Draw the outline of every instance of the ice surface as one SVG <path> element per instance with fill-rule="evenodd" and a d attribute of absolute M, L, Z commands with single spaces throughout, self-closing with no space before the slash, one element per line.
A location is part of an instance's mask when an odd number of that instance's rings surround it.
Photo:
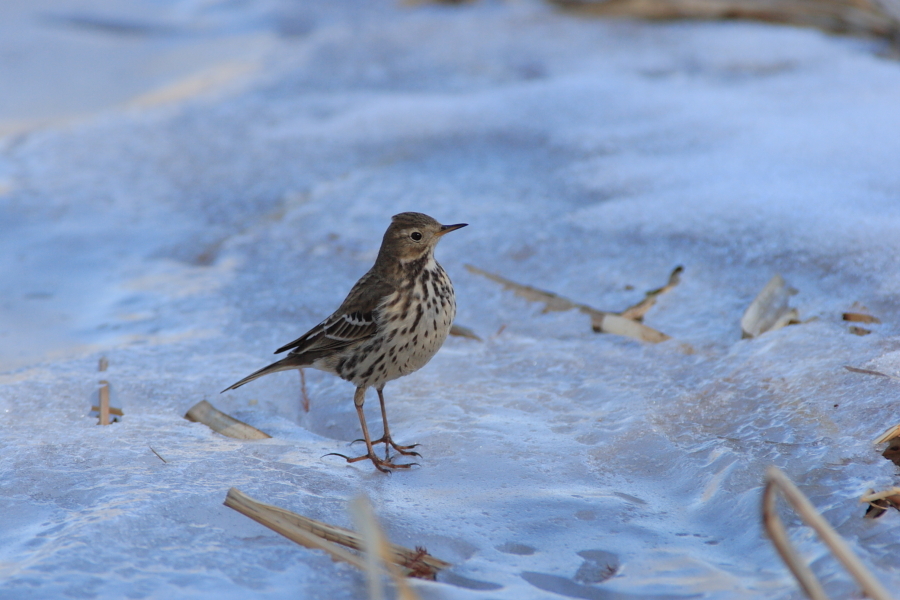
<path fill-rule="evenodd" d="M 170 1 L 67 4 L 31 27 L 57 27 L 59 44 L 106 43 L 127 23 L 135 57 L 163 56 L 185 67 L 131 77 L 108 100 L 152 95 L 158 104 L 92 105 L 93 117 L 0 138 L 0 598 L 361 598 L 366 594 L 362 575 L 292 543 L 221 505 L 229 486 L 310 517 L 348 526 L 347 500 L 367 493 L 394 542 L 427 550 L 457 565 L 438 582 L 413 584 L 425 599 L 638 598 L 799 598 L 801 594 L 760 529 L 761 475 L 772 463 L 785 470 L 890 589 L 900 589 L 900 513 L 864 521 L 858 499 L 868 489 L 896 485 L 897 471 L 870 441 L 897 420 L 896 382 L 847 372 L 846 364 L 894 373 L 900 368 L 897 255 L 900 250 L 900 63 L 878 57 L 877 44 L 804 30 L 742 23 L 648 23 L 573 19 L 529 2 L 407 9 L 364 3 Z M 452 338 L 425 369 L 386 387 L 392 430 L 400 443 L 420 442 L 421 468 L 388 476 L 332 458 L 359 435 L 350 383 L 308 370 L 312 410 L 302 413 L 298 375 L 282 372 L 220 396 L 218 391 L 272 359 L 271 352 L 329 314 L 372 261 L 390 216 L 407 209 L 471 225 L 441 242 L 437 256 L 456 284 L 460 322 L 486 341 Z M 549 313 L 464 269 L 466 263 L 608 310 L 622 310 L 684 264 L 682 283 L 659 301 L 645 322 L 675 338 L 657 346 L 591 332 L 584 314 Z M 790 301 L 809 322 L 742 341 L 739 322 L 745 308 L 775 272 L 800 291 Z M 274 436 L 258 443 L 230 441 L 181 416 L 202 398 Z M 791 535 L 835 598 L 856 589 L 806 527 L 789 515 Z M 87 413 L 96 394 L 101 355 L 122 422 L 101 429 Z M 194 88 L 188 66 L 201 74 L 242 57 L 243 47 L 255 68 Z M 851 335 L 840 316 L 859 302 L 883 320 L 865 337 Z M 112 70 L 133 60 L 116 53 L 103 66 Z M 366 406 L 374 429 L 379 429 L 374 393 Z M 233 49 L 215 59 L 216 44 Z"/>

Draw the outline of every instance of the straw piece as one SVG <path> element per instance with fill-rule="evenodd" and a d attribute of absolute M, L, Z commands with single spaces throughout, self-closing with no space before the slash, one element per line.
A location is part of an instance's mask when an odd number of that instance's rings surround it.
<path fill-rule="evenodd" d="M 877 444 L 889 442 L 895 439 L 900 438 L 900 423 L 894 426 L 889 428 L 882 434 L 874 440 L 874 443 Z"/>
<path fill-rule="evenodd" d="M 853 322 L 867 323 L 872 324 L 878 324 L 882 322 L 876 317 L 864 313 L 850 312 L 845 312 L 841 315 L 844 321 Z"/>
<path fill-rule="evenodd" d="M 575 309 L 590 316 L 593 331 L 600 333 L 607 333 L 626 336 L 653 343 L 657 343 L 670 339 L 668 335 L 637 322 L 614 313 L 601 311 L 587 305 L 574 302 L 557 294 L 514 282 L 503 277 L 467 264 L 465 267 L 471 272 L 485 277 L 500 284 L 526 300 L 543 303 L 544 307 L 543 312 L 565 311 Z"/>
<path fill-rule="evenodd" d="M 638 303 L 619 313 L 619 316 L 629 319 L 640 321 L 653 305 L 654 306 L 659 296 L 666 293 L 680 283 L 680 276 L 684 270 L 684 266 L 677 266 L 670 275 L 667 284 L 660 288 L 646 292 L 645 298 Z"/>
<path fill-rule="evenodd" d="M 365 543 L 362 536 L 350 530 L 311 519 L 284 509 L 258 502 L 235 488 L 230 488 L 224 504 L 234 509 L 304 546 L 326 550 L 334 556 L 365 570 L 364 561 L 337 544 L 361 551 Z M 453 565 L 430 555 L 422 549 L 413 550 L 394 544 L 389 544 L 389 560 L 401 567 L 404 575 L 433 579 L 437 572 Z M 331 551 L 333 546 L 353 557 L 354 560 L 347 560 L 342 553 L 339 557 Z"/>
<path fill-rule="evenodd" d="M 124 416 L 122 409 L 114 407 L 109 407 L 109 414 L 117 416 Z M 91 405 L 91 412 L 100 412 L 100 406 Z"/>
<path fill-rule="evenodd" d="M 324 550 L 331 555 L 333 559 L 347 562 L 365 571 L 365 563 L 359 556 L 334 543 L 316 535 L 307 530 L 297 527 L 290 517 L 293 513 L 268 505 L 257 502 L 235 488 L 230 488 L 227 494 L 224 505 L 237 511 L 295 542 L 307 548 Z"/>
<path fill-rule="evenodd" d="M 471 329 L 460 325 L 454 324 L 451 327 L 449 334 L 455 336 L 471 339 L 478 341 L 484 341 Z"/>
<path fill-rule="evenodd" d="M 185 415 L 186 419 L 195 422 L 203 423 L 218 433 L 233 438 L 245 440 L 255 440 L 271 438 L 271 436 L 218 410 L 208 401 L 203 400 L 192 407 Z"/>

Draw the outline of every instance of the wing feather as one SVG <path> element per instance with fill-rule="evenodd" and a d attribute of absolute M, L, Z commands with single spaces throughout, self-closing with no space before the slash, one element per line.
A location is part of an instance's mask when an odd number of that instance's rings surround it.
<path fill-rule="evenodd" d="M 294 355 L 310 352 L 318 354 L 336 351 L 373 336 L 377 332 L 376 312 L 386 297 L 395 291 L 394 286 L 385 281 L 370 271 L 357 282 L 339 309 L 304 335 L 277 350 L 276 354 L 289 350 Z"/>

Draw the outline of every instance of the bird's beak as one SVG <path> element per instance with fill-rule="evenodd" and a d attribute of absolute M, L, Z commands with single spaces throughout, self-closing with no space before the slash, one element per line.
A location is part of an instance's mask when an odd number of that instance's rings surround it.
<path fill-rule="evenodd" d="M 447 225 L 442 225 L 440 229 L 437 234 L 438 237 L 445 235 L 445 234 L 464 227 L 469 224 L 464 223 L 459 224 Z"/>

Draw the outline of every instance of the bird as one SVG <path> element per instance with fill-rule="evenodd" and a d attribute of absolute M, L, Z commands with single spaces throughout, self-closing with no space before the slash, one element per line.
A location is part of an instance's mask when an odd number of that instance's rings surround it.
<path fill-rule="evenodd" d="M 354 458 L 332 452 L 351 463 L 369 459 L 378 471 L 389 472 L 393 469 L 408 469 L 417 463 L 394 463 L 389 454 L 391 448 L 406 456 L 421 456 L 412 450 L 419 445 L 401 446 L 393 441 L 388 424 L 383 391 L 386 383 L 417 371 L 429 362 L 447 338 L 456 314 L 455 294 L 450 278 L 434 257 L 435 246 L 444 235 L 468 225 L 465 223 L 443 225 L 430 216 L 416 212 L 404 212 L 394 216 L 384 235 L 375 263 L 359 280 L 336 311 L 300 337 L 276 350 L 275 354 L 290 351 L 285 357 L 251 374 L 222 391 L 232 390 L 263 376 L 280 371 L 310 367 L 334 374 L 356 386 L 354 400 L 367 452 Z M 366 392 L 371 386 L 378 393 L 383 424 L 383 435 L 378 440 L 371 441 L 363 409 Z M 381 459 L 374 453 L 374 445 L 385 443 L 385 458 Z"/>

